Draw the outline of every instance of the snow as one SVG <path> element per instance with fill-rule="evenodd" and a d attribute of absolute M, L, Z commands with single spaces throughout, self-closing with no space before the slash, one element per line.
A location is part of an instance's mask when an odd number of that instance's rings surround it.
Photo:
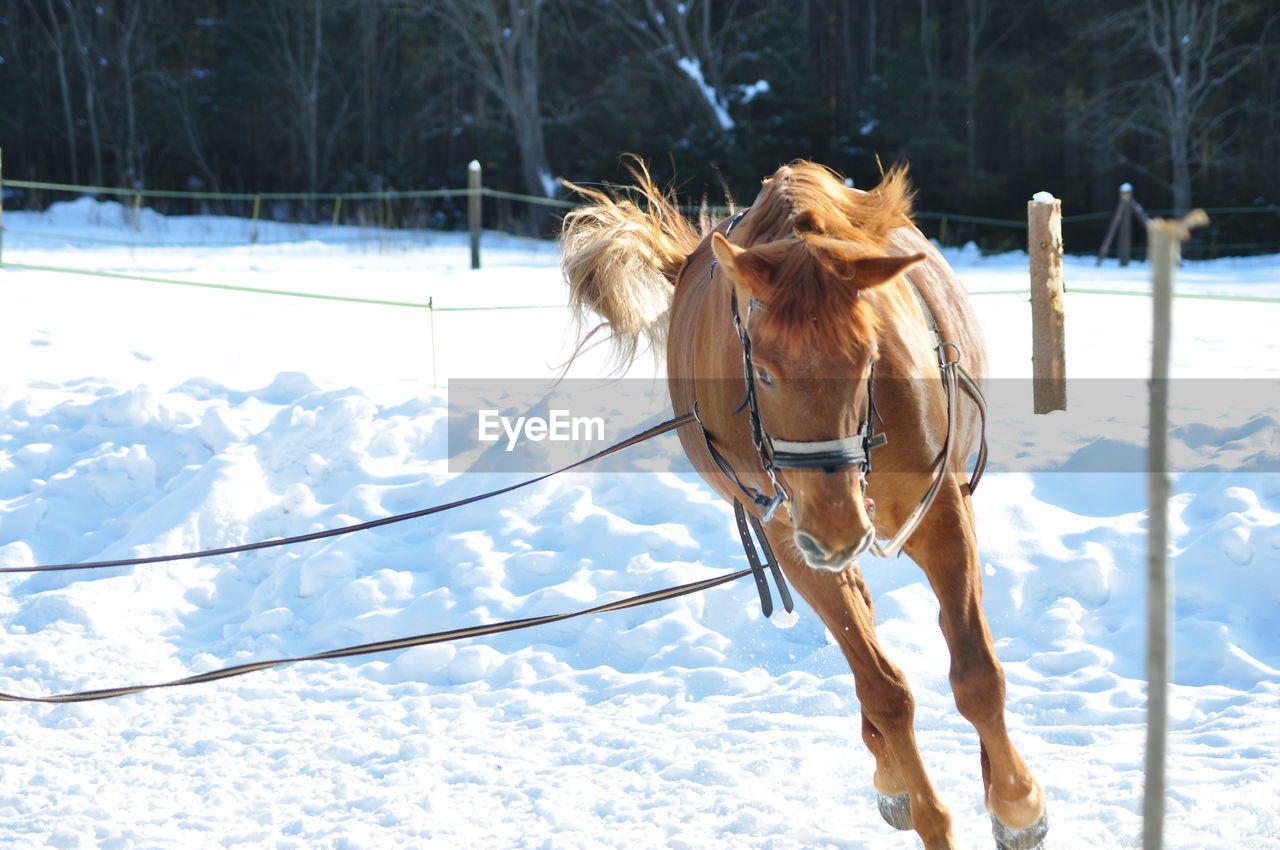
<path fill-rule="evenodd" d="M 340 662 L 306 663 L 211 684 L 78 705 L 8 705 L 0 743 L 0 841 L 13 847 L 476 847 L 917 848 L 878 817 L 848 667 L 810 611 L 766 623 L 748 581 L 695 596 L 501 636 Z M 576 337 L 564 308 L 453 313 L 11 269 L 0 270 L 0 566 L 148 555 L 297 534 L 411 510 L 489 490 L 524 476 L 449 470 L 446 379 L 553 379 Z M 571 610 L 744 567 L 728 506 L 687 473 L 577 472 L 446 514 L 362 533 L 230 557 L 102 571 L 0 576 L 0 691 L 28 695 L 169 679 L 219 667 L 500 620 Z M 1148 269 L 1066 258 L 1067 361 L 1073 375 L 1116 389 L 1120 404 L 1028 417 L 1015 391 L 993 394 L 993 463 L 975 498 L 989 618 L 1008 677 L 1008 721 L 1017 746 L 1047 789 L 1053 847 L 1138 846 L 1142 784 L 1145 527 L 1141 402 L 1149 349 L 1149 299 L 1087 292 L 1146 290 Z M 1166 846 L 1280 848 L 1280 475 L 1276 475 L 1277 302 L 1177 301 L 1173 373 L 1193 386 L 1226 385 L 1228 405 L 1204 405 L 1195 390 L 1174 416 L 1181 471 L 1170 508 L 1177 605 Z M 6 214 L 5 262 L 445 306 L 564 305 L 554 246 L 485 233 L 484 269 L 471 272 L 465 234 L 399 234 L 263 223 L 255 246 L 238 219 L 139 217 L 139 248 L 94 240 L 131 240 L 132 208 L 82 199 L 41 215 Z M 989 846 L 976 736 L 951 703 L 936 602 L 909 559 L 862 562 L 878 610 L 881 639 L 916 689 L 918 743 L 964 847 Z M 1029 310 L 1026 289 L 1026 257 L 951 250 L 987 332 L 997 387 L 1024 388 L 1030 359 Z M 1280 297 L 1280 256 L 1184 263 L 1177 287 L 1187 293 Z M 582 380 L 604 373 L 604 352 L 587 351 L 569 373 Z M 645 379 L 656 367 L 643 358 L 631 374 Z"/>
<path fill-rule="evenodd" d="M 740 96 L 742 103 L 749 103 L 758 96 L 772 91 L 768 80 L 760 79 L 752 84 L 739 86 Z"/>
<path fill-rule="evenodd" d="M 543 196 L 547 198 L 556 198 L 562 185 L 561 180 L 544 169 L 539 168 L 538 171 L 538 177 L 542 190 Z"/>
<path fill-rule="evenodd" d="M 736 126 L 723 99 L 717 90 L 707 82 L 702 70 L 700 59 L 696 57 L 679 57 L 676 62 L 677 66 L 688 76 L 698 89 L 703 98 L 713 110 L 721 130 L 727 132 L 732 131 Z"/>

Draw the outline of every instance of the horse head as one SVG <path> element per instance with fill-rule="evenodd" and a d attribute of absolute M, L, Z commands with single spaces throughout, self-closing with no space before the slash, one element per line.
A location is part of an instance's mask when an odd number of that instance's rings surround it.
<path fill-rule="evenodd" d="M 728 286 L 744 354 L 748 399 L 762 464 L 787 502 L 794 544 L 811 568 L 840 572 L 875 540 L 874 505 L 864 494 L 875 432 L 872 380 L 877 354 L 877 315 L 867 296 L 925 258 L 923 254 L 888 258 L 880 247 L 830 236 L 812 227 L 812 218 L 796 218 L 794 231 L 781 238 L 741 248 L 719 233 L 712 236 L 712 250 Z"/>

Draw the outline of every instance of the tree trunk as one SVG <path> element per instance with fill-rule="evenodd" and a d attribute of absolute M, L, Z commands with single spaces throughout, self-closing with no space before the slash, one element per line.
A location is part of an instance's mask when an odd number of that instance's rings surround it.
<path fill-rule="evenodd" d="M 71 94 L 66 63 L 64 31 L 52 0 L 46 0 L 45 5 L 49 18 L 44 25 L 46 35 L 53 50 L 66 137 L 71 182 L 76 184 L 80 182 L 76 125 L 74 120 Z M 38 19 L 43 20 L 32 2 L 30 6 L 33 15 Z"/>
<path fill-rule="evenodd" d="M 92 156 L 93 167 L 90 176 L 90 183 L 101 186 L 105 181 L 105 176 L 102 140 L 98 118 L 98 79 L 95 58 L 98 52 L 92 42 L 86 26 L 82 26 L 77 7 L 68 5 L 68 14 L 81 72 L 85 107 L 85 115 L 89 132 L 90 151 Z"/>

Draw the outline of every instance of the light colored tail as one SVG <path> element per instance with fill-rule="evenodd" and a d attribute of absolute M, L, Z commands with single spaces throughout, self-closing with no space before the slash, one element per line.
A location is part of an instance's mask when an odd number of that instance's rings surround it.
<path fill-rule="evenodd" d="M 637 356 L 642 335 L 659 357 L 665 353 L 665 340 L 675 281 L 690 254 L 703 236 L 680 212 L 672 195 L 659 190 L 638 157 L 629 169 L 634 179 L 638 203 L 623 196 L 567 184 L 591 203 L 566 214 L 561 238 L 562 268 L 569 287 L 569 303 L 580 328 L 586 326 L 590 312 L 604 319 L 581 339 L 572 357 L 579 355 L 588 341 L 602 330 L 607 331 L 614 348 L 615 364 L 623 371 Z"/>

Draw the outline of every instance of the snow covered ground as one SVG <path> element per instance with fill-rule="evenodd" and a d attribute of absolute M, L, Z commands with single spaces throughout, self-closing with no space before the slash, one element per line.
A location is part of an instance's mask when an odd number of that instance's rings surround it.
<path fill-rule="evenodd" d="M 697 596 L 498 637 L 333 663 L 307 663 L 212 684 L 79 705 L 0 706 L 0 842 L 9 847 L 448 847 L 909 848 L 917 841 L 884 825 L 875 809 L 870 760 L 858 739 L 851 675 L 813 614 L 763 620 L 748 581 Z M 0 270 L 0 567 L 148 555 L 296 534 L 420 508 L 510 483 L 512 475 L 448 471 L 444 381 L 554 377 L 573 343 L 553 246 L 486 234 L 484 270 L 468 271 L 465 238 L 439 234 L 354 241 L 344 228 L 268 228 L 248 246 L 242 221 L 142 215 L 139 237 L 171 243 L 147 249 L 91 241 L 129 238 L 130 211 L 81 199 L 41 216 L 6 214 L 5 262 L 445 306 L 538 305 L 532 310 L 434 313 L 421 309 L 243 293 L 30 270 Z M 437 517 L 306 544 L 217 559 L 102 571 L 0 576 L 0 691 L 29 695 L 167 679 L 228 665 L 498 620 L 559 612 L 744 567 L 728 508 L 692 475 L 580 472 Z M 1099 406 L 1033 419 L 1011 397 L 996 417 L 992 468 L 976 497 L 989 618 L 1009 680 L 1009 723 L 1026 759 L 1046 786 L 1056 848 L 1138 847 L 1143 735 L 1144 481 L 1140 469 L 1142 427 Z M 1176 311 L 1175 375 L 1231 387 L 1234 407 L 1205 406 L 1193 391 L 1175 414 L 1180 469 L 1172 502 L 1177 604 L 1167 847 L 1280 847 L 1280 446 L 1276 439 L 1280 303 L 1179 300 Z M 885 642 L 916 688 L 919 743 L 964 847 L 991 846 L 981 799 L 976 736 L 952 706 L 934 600 L 910 561 L 864 559 Z M 1068 259 L 1068 362 L 1072 375 L 1140 388 L 1148 368 L 1150 300 L 1078 290 L 1143 290 L 1149 271 Z M 1022 295 L 975 295 L 1000 379 L 1029 375 L 1029 309 Z M 1280 297 L 1280 257 L 1187 263 L 1178 283 L 1182 291 Z M 974 293 L 1025 290 L 1025 257 L 951 253 Z M 1052 444 L 1052 471 L 1023 461 L 1024 451 Z M 570 374 L 585 379 L 605 370 L 593 351 Z"/>

